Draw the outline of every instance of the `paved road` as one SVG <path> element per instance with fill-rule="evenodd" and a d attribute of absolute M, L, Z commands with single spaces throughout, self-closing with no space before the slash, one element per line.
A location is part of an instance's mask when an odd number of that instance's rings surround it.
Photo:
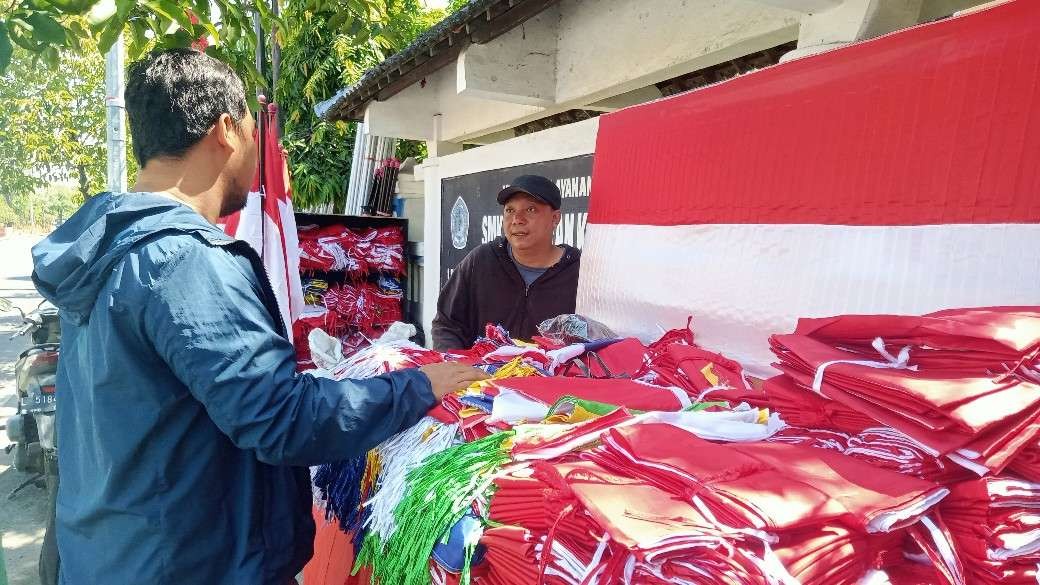
<path fill-rule="evenodd" d="M 38 585 L 37 560 L 44 532 L 46 509 L 44 490 L 32 488 L 22 491 L 12 500 L 7 499 L 8 494 L 26 477 L 11 468 L 11 457 L 0 450 L 0 526 L 10 585 Z M 30 248 L 40 237 L 21 234 L 12 234 L 0 239 L 0 296 L 7 298 L 25 310 L 33 309 L 40 300 L 29 278 L 32 270 Z M 0 314 L 0 421 L 15 412 L 14 365 L 18 355 L 27 345 L 25 338 L 7 339 L 21 322 L 16 312 Z M 0 447 L 7 444 L 6 434 L 0 432 Z"/>

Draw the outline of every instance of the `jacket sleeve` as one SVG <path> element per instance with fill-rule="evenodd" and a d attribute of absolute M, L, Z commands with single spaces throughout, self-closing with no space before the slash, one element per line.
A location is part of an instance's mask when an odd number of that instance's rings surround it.
<path fill-rule="evenodd" d="M 143 279 L 147 294 L 143 309 L 144 332 L 160 356 L 205 409 L 212 421 L 240 448 L 254 451 L 260 462 L 281 465 L 311 465 L 360 456 L 384 440 L 419 421 L 435 401 L 428 378 L 418 370 L 406 370 L 370 379 L 335 381 L 296 373 L 295 348 L 275 329 L 273 318 L 262 302 L 256 275 L 230 252 L 195 241 L 154 267 L 140 266 L 154 277 Z"/>
<path fill-rule="evenodd" d="M 471 288 L 470 259 L 468 255 L 453 273 L 439 294 L 437 308 L 437 314 L 432 325 L 433 349 L 441 351 L 469 349 L 475 340 L 472 323 L 475 309 L 471 301 L 472 292 Z"/>

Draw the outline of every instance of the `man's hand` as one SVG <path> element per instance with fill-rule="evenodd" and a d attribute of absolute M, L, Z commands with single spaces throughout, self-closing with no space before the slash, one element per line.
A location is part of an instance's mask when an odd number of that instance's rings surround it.
<path fill-rule="evenodd" d="M 435 397 L 439 400 L 445 395 L 465 388 L 474 382 L 487 379 L 488 375 L 480 370 L 454 362 L 446 362 L 427 365 L 419 368 L 430 380 Z"/>

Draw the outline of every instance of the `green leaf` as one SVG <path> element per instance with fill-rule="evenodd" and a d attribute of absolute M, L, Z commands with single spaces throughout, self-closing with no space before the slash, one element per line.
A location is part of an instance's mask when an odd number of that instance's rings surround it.
<path fill-rule="evenodd" d="M 266 0 L 253 0 L 253 6 L 256 11 L 260 14 L 262 20 L 269 22 L 273 15 L 269 5 Z"/>
<path fill-rule="evenodd" d="M 330 18 L 327 23 L 327 27 L 331 30 L 336 30 L 346 26 L 352 26 L 356 20 L 353 13 L 350 9 L 345 9 L 337 13 Z"/>
<path fill-rule="evenodd" d="M 35 53 L 39 53 L 45 46 L 35 42 L 32 39 L 33 27 L 23 20 L 15 18 L 9 20 L 8 34 L 11 41 L 25 50 Z"/>
<path fill-rule="evenodd" d="M 58 70 L 60 65 L 60 57 L 57 48 L 53 46 L 48 46 L 43 52 L 43 58 L 49 69 L 53 72 Z"/>
<path fill-rule="evenodd" d="M 219 43 L 221 40 L 220 33 L 213 23 L 205 22 L 200 24 L 212 38 L 214 43 Z"/>
<path fill-rule="evenodd" d="M 49 15 L 43 12 L 36 12 L 27 16 L 26 20 L 33 28 L 33 37 L 38 43 L 64 46 L 66 43 L 66 29 Z"/>
<path fill-rule="evenodd" d="M 117 0 L 117 10 L 115 15 L 107 21 L 98 41 L 98 49 L 103 54 L 107 53 L 122 32 L 127 22 L 131 11 L 135 5 L 134 0 Z"/>
<path fill-rule="evenodd" d="M 4 73 L 10 65 L 13 49 L 8 33 L 8 27 L 6 21 L 0 21 L 0 76 Z"/>
<path fill-rule="evenodd" d="M 44 0 L 45 3 L 58 9 L 61 13 L 79 15 L 86 13 L 98 0 Z"/>
<path fill-rule="evenodd" d="M 92 26 L 100 26 L 116 15 L 117 11 L 115 0 L 101 0 L 92 6 L 87 16 L 87 22 Z"/>
<path fill-rule="evenodd" d="M 164 35 L 160 40 L 160 45 L 164 48 L 186 48 L 190 46 L 194 40 L 190 34 L 185 29 L 179 29 L 172 34 Z"/>
<path fill-rule="evenodd" d="M 194 32 L 194 27 L 189 16 L 184 8 L 169 0 L 147 0 L 142 3 L 155 12 L 161 15 L 172 22 L 176 22 L 181 28 L 193 34 Z"/>
<path fill-rule="evenodd" d="M 140 59 L 146 51 L 150 42 L 145 33 L 148 28 L 148 24 L 146 21 L 136 20 L 130 23 L 129 27 L 131 38 L 129 58 L 133 61 Z"/>
<path fill-rule="evenodd" d="M 199 20 L 203 22 L 211 22 L 211 5 L 209 0 L 195 0 L 192 4 L 192 11 Z"/>

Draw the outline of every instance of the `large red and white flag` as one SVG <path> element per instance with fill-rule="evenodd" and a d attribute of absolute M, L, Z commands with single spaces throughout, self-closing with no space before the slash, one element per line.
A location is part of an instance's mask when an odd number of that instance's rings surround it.
<path fill-rule="evenodd" d="M 254 182 L 246 207 L 241 211 L 225 218 L 225 230 L 229 235 L 249 243 L 260 254 L 277 298 L 280 312 L 288 335 L 292 339 L 292 325 L 302 310 L 304 303 L 299 268 L 299 247 L 297 230 L 292 202 L 286 155 L 279 142 L 276 104 L 269 104 L 261 110 L 263 140 L 258 140 L 263 150 Z"/>
<path fill-rule="evenodd" d="M 1040 47 L 1040 1 L 1018 0 L 979 12 L 926 25 L 745 75 L 720 84 L 601 117 L 577 309 L 623 333 L 653 339 L 693 315 L 698 341 L 761 374 L 770 373 L 769 333 L 793 331 L 797 318 L 853 313 L 921 314 L 945 308 L 993 305 L 1034 305 L 1040 302 Z"/>

